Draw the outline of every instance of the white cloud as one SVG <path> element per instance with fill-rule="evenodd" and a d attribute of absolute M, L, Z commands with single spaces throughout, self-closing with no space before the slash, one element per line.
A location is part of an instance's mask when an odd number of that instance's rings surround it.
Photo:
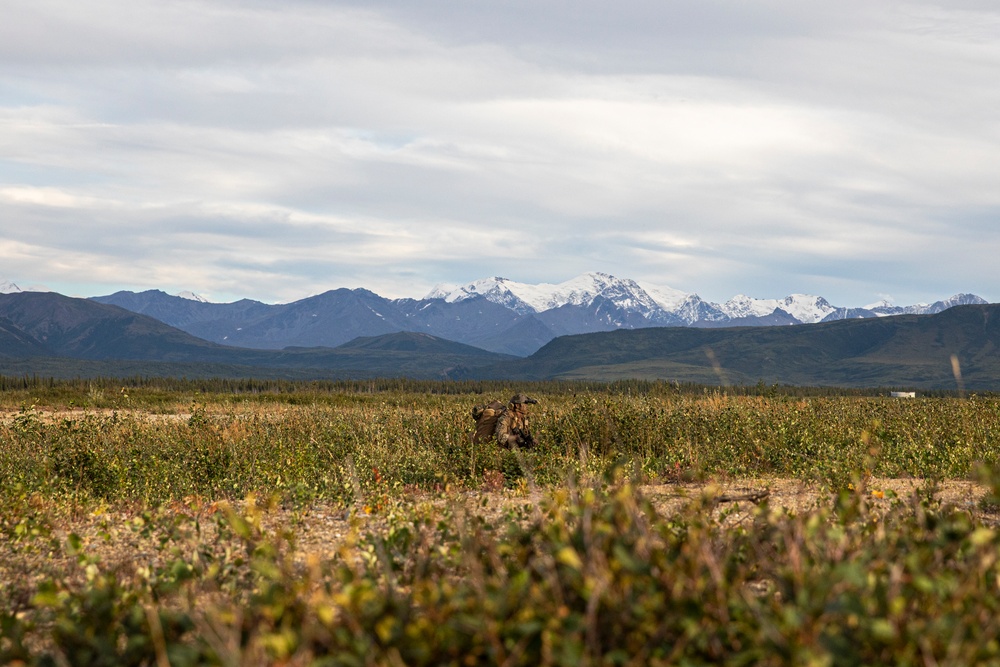
<path fill-rule="evenodd" d="M 16 205 L 50 207 L 70 209 L 87 209 L 110 205 L 114 206 L 115 202 L 109 202 L 93 197 L 75 195 L 54 187 L 13 186 L 11 187 L 0 187 L 0 200 L 5 200 Z"/>
<path fill-rule="evenodd" d="M 1000 12 L 991 3 L 849 2 L 828 8 L 783 0 L 765 2 L 489 3 L 308 2 L 100 0 L 86 3 L 12 0 L 0 25 L 0 217 L 5 275 L 26 282 L 80 284 L 286 300 L 341 286 L 365 286 L 388 296 L 420 296 L 436 283 L 500 274 L 522 281 L 557 282 L 587 270 L 599 270 L 703 293 L 720 301 L 740 291 L 770 297 L 811 290 L 845 306 L 867 303 L 887 291 L 901 300 L 934 300 L 953 290 L 998 295 L 992 253 L 999 239 L 1000 131 L 994 115 L 1000 103 Z"/>

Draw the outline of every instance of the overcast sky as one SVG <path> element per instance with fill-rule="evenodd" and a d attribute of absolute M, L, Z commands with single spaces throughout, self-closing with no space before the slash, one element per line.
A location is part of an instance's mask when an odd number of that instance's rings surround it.
<path fill-rule="evenodd" d="M 677 0 L 620 1 L 318 0 L 4 0 L 0 28 L 0 278 L 83 297 L 141 289 L 191 290 L 217 302 L 244 298 L 285 303 L 339 287 L 366 287 L 386 297 L 422 297 L 437 283 L 463 283 L 497 274 L 520 282 L 561 282 L 586 271 L 601 271 L 722 301 L 738 293 L 766 299 L 798 293 L 822 295 L 838 306 L 859 306 L 887 297 L 899 306 L 969 292 L 1000 301 L 1000 6 L 997 2 Z"/>

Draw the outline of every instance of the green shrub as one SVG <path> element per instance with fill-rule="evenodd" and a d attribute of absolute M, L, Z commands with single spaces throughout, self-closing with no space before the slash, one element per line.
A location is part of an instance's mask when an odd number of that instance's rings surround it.
<path fill-rule="evenodd" d="M 278 504 L 248 498 L 240 511 L 222 504 L 204 530 L 197 514 L 161 508 L 142 513 L 132 524 L 137 536 L 155 541 L 162 558 L 127 577 L 105 568 L 73 534 L 52 553 L 76 564 L 38 586 L 30 605 L 18 613 L 0 613 L 0 659 L 31 664 L 174 664 L 456 665 L 777 664 L 995 664 L 1000 658 L 1000 590 L 1000 532 L 966 512 L 936 504 L 927 494 L 896 500 L 875 511 L 860 493 L 845 492 L 834 505 L 796 514 L 761 506 L 738 522 L 698 497 L 673 514 L 661 514 L 633 484 L 612 471 L 599 484 L 572 480 L 534 505 L 515 504 L 488 519 L 466 504 L 393 502 L 382 521 L 345 538 L 336 556 L 297 560 L 293 526 L 265 527 Z"/>

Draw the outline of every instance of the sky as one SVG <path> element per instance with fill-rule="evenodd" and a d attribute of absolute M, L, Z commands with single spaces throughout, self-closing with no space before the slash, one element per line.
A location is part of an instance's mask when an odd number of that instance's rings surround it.
<path fill-rule="evenodd" d="M 337 288 L 366 288 L 386 297 L 423 297 L 438 283 L 461 284 L 496 275 L 523 283 L 559 283 L 591 270 L 690 292 L 720 303 L 739 293 L 766 299 L 801 293 L 825 296 L 835 306 L 861 306 L 884 298 L 903 306 L 971 291 L 994 303 L 1000 299 L 1000 8 L 996 0 L 935 2 L 873 0 L 809 3 L 798 0 L 508 0 L 363 0 L 5 0 L 0 28 L 0 278 L 80 297 L 158 288 L 173 294 L 187 289 L 219 303 L 245 298 L 281 304 Z"/>

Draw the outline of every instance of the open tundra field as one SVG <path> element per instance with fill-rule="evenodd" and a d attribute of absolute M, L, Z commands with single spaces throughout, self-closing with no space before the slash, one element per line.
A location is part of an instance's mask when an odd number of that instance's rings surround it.
<path fill-rule="evenodd" d="M 1000 399 L 990 396 L 940 396 L 911 399 L 770 387 L 716 389 L 655 383 L 521 385 L 388 381 L 325 383 L 155 380 L 48 381 L 0 377 L 0 665 L 247 665 L 914 664 L 1000 664 Z M 536 448 L 521 452 L 470 442 L 472 406 L 523 391 L 540 401 L 530 409 Z"/>

